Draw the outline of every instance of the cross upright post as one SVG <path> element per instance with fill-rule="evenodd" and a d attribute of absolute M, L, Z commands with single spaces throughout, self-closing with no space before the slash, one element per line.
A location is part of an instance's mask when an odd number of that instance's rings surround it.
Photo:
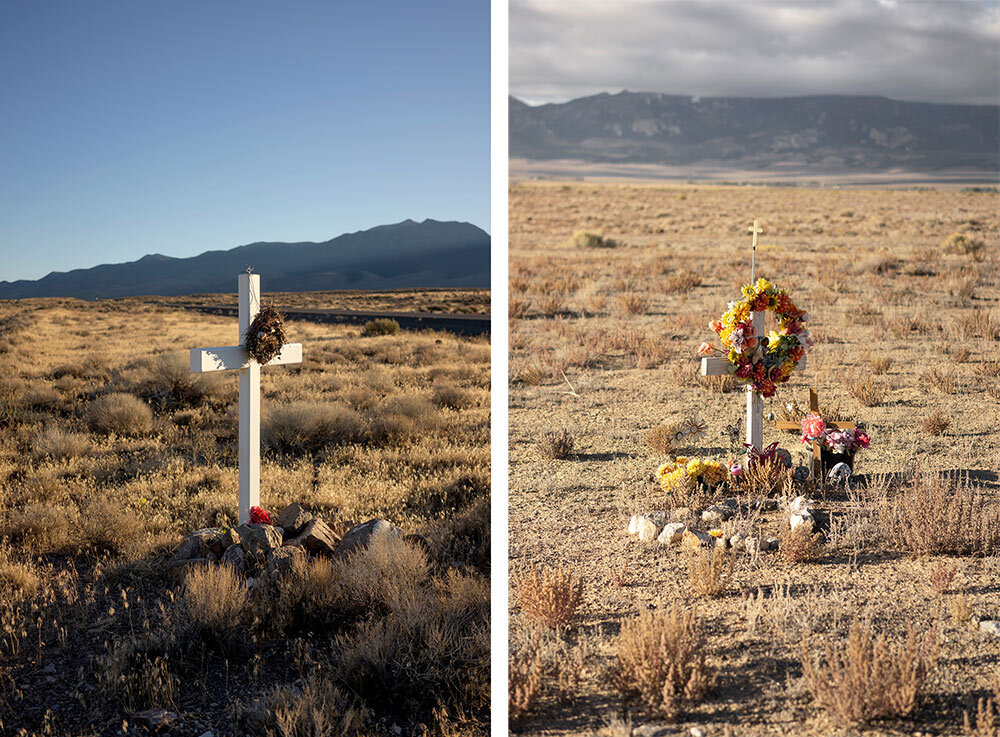
<path fill-rule="evenodd" d="M 260 309 L 260 276 L 255 274 L 245 273 L 238 276 L 238 345 L 221 347 L 190 349 L 190 371 L 195 372 L 239 370 L 239 473 L 238 524 L 248 523 L 250 507 L 259 505 L 260 489 L 260 364 L 246 353 L 245 343 L 247 331 Z M 302 363 L 302 346 L 298 343 L 283 344 L 280 353 L 265 364 L 269 366 Z"/>

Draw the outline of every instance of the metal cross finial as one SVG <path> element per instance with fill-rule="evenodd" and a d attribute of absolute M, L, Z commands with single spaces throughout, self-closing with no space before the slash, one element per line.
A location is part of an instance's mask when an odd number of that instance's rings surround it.
<path fill-rule="evenodd" d="M 763 232 L 758 225 L 758 221 L 754 220 L 753 225 L 747 228 L 752 235 L 752 255 L 751 278 L 751 284 L 754 280 L 755 258 L 755 254 L 757 243 L 757 235 Z"/>
<path fill-rule="evenodd" d="M 246 266 L 245 264 L 246 273 L 249 275 L 253 273 L 252 270 L 253 267 L 247 264 Z"/>

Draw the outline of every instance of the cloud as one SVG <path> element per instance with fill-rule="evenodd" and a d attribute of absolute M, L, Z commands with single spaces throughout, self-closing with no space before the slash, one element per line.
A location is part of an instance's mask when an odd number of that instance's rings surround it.
<path fill-rule="evenodd" d="M 948 103 L 1000 104 L 1000 7 L 995 0 L 618 0 L 510 0 L 510 94 L 530 102 L 558 101 L 605 91 L 631 90 L 707 96 L 781 96 L 823 94 L 880 95 L 902 100 Z"/>

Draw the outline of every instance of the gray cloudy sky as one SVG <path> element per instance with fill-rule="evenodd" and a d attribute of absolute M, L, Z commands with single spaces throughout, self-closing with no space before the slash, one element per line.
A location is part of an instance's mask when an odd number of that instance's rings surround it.
<path fill-rule="evenodd" d="M 822 94 L 870 94 L 912 101 L 989 104 L 1000 103 L 1000 0 L 510 0 L 510 94 L 532 103 L 564 100 L 605 91 L 631 90 L 707 96 L 772 96 Z"/>

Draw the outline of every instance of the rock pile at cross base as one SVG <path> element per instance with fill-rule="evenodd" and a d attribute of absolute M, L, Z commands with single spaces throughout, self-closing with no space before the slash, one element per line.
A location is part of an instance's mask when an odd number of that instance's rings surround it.
<path fill-rule="evenodd" d="M 308 513 L 296 502 L 282 510 L 273 524 L 253 523 L 227 528 L 207 528 L 194 531 L 184 540 L 167 566 L 168 577 L 175 582 L 181 581 L 191 566 L 215 564 L 230 565 L 235 571 L 248 577 L 251 583 L 264 572 L 277 576 L 291 570 L 295 559 L 319 556 L 343 559 L 366 548 L 372 539 L 379 536 L 398 539 L 427 548 L 427 541 L 417 535 L 404 535 L 401 530 L 384 520 L 376 519 L 354 526 L 340 539 L 323 520 Z"/>

